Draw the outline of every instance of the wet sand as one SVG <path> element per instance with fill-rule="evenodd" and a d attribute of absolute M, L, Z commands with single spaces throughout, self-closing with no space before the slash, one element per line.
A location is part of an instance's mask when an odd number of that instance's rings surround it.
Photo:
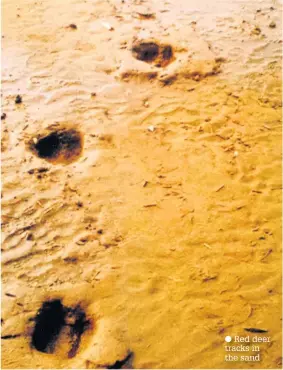
<path fill-rule="evenodd" d="M 4 0 L 2 6 L 2 122 L 2 368 L 281 368 L 281 280 L 282 276 L 281 241 L 281 137 L 282 109 L 281 98 L 282 6 L 277 1 L 129 1 L 58 1 Z M 261 344 L 261 362 L 225 362 L 225 335 L 264 335 L 247 332 L 246 328 L 265 329 L 272 342 Z M 45 343 L 37 335 L 44 331 Z"/>

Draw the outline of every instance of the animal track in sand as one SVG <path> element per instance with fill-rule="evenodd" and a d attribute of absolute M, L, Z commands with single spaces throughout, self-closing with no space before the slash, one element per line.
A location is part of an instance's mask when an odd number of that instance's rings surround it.
<path fill-rule="evenodd" d="M 35 324 L 31 340 L 31 347 L 41 352 L 52 354 L 56 352 L 56 346 L 59 340 L 62 339 L 66 342 L 68 342 L 67 358 L 71 358 L 75 357 L 80 346 L 81 338 L 85 331 L 91 328 L 91 320 L 87 319 L 86 315 L 83 309 L 78 305 L 73 308 L 64 306 L 60 299 L 54 299 L 43 303 L 36 316 L 34 319 Z"/>
<path fill-rule="evenodd" d="M 189 51 L 184 45 L 185 41 L 176 44 L 171 38 L 166 37 L 159 40 L 150 36 L 146 37 L 143 35 L 138 35 L 134 37 L 130 50 L 132 58 L 128 58 L 128 54 L 125 55 L 124 61 L 116 75 L 124 81 L 129 81 L 135 79 L 139 82 L 144 82 L 158 80 L 162 86 L 167 86 L 172 84 L 177 80 L 189 79 L 195 81 L 200 81 L 209 77 L 216 75 L 221 72 L 221 66 L 225 59 L 221 57 L 216 57 L 214 53 L 209 49 L 206 43 L 202 39 L 199 48 L 193 47 Z"/>
<path fill-rule="evenodd" d="M 31 151 L 40 158 L 44 159 L 54 164 L 57 163 L 63 163 L 68 164 L 77 160 L 80 156 L 82 152 L 83 148 L 83 136 L 80 132 L 73 128 L 69 129 L 65 128 L 61 128 L 50 132 L 39 135 L 39 137 L 33 138 L 30 140 L 28 144 Z"/>
<path fill-rule="evenodd" d="M 143 61 L 147 63 L 153 63 L 157 67 L 164 67 L 171 63 L 174 59 L 173 49 L 171 45 L 167 44 L 159 44 L 155 42 L 149 42 L 137 41 L 133 43 L 132 49 L 132 53 L 135 58 L 139 60 Z"/>
<path fill-rule="evenodd" d="M 60 300 L 54 300 L 52 301 L 44 302 L 42 306 L 36 316 L 35 321 L 36 322 L 32 336 L 31 346 L 41 352 L 52 353 L 54 350 L 55 343 L 65 323 L 65 319 L 66 313 L 63 305 Z"/>

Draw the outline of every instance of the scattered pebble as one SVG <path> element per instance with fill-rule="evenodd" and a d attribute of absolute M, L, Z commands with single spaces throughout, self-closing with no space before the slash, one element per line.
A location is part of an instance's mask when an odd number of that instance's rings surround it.
<path fill-rule="evenodd" d="M 140 19 L 144 19 L 146 20 L 151 19 L 155 19 L 155 14 L 153 13 L 147 12 L 143 11 L 145 12 L 137 12 L 137 16 L 138 15 Z"/>
<path fill-rule="evenodd" d="M 2 113 L 1 116 L 1 120 L 5 120 L 7 116 L 6 113 Z"/>
<path fill-rule="evenodd" d="M 155 131 L 155 127 L 152 125 L 148 127 L 148 131 L 154 132 Z"/>
<path fill-rule="evenodd" d="M 256 35 L 260 35 L 261 34 L 261 30 L 260 27 L 257 26 L 253 29 L 252 34 Z"/>
<path fill-rule="evenodd" d="M 104 27 L 110 31 L 113 31 L 114 29 L 109 23 L 105 22 L 101 22 Z"/>
<path fill-rule="evenodd" d="M 15 101 L 16 104 L 21 104 L 22 102 L 22 97 L 19 95 L 17 95 Z"/>
<path fill-rule="evenodd" d="M 38 167 L 40 168 L 35 168 L 28 170 L 28 174 L 40 173 L 44 173 L 49 171 L 49 169 L 45 167 Z"/>
<path fill-rule="evenodd" d="M 200 75 L 196 74 L 197 75 L 193 76 L 193 80 L 198 81 L 200 80 Z"/>
<path fill-rule="evenodd" d="M 269 28 L 276 28 L 276 24 L 273 20 L 269 25 Z"/>
<path fill-rule="evenodd" d="M 71 23 L 68 27 L 75 30 L 77 29 L 77 25 L 72 23 L 72 25 Z"/>

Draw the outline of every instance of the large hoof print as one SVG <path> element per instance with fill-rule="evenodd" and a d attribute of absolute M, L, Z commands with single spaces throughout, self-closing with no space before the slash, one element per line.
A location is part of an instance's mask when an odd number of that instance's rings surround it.
<path fill-rule="evenodd" d="M 61 129 L 55 130 L 45 134 L 39 136 L 39 137 L 31 139 L 29 142 L 29 146 L 32 152 L 39 157 L 48 161 L 52 163 L 63 163 L 68 164 L 77 160 L 80 156 L 82 152 L 83 148 L 83 137 L 81 133 L 75 129 L 68 129 L 65 128 Z"/>
<path fill-rule="evenodd" d="M 68 344 L 68 349 L 66 355 L 69 359 L 75 357 L 79 348 L 82 336 L 86 330 L 88 330 L 92 327 L 91 320 L 87 319 L 85 312 L 79 305 L 73 308 L 64 306 L 59 299 L 44 302 L 34 319 L 35 323 L 31 339 L 31 347 L 41 352 L 51 354 L 56 352 L 56 346 L 60 339 L 64 339 Z"/>
<path fill-rule="evenodd" d="M 164 67 L 171 63 L 174 59 L 174 55 L 172 46 L 168 44 L 160 44 L 153 42 L 135 42 L 132 47 L 133 56 L 137 59 L 148 63 L 153 64 L 157 67 Z"/>
<path fill-rule="evenodd" d="M 49 353 L 53 353 L 55 348 L 55 344 L 62 329 L 65 324 L 65 319 L 66 313 L 65 309 L 60 300 L 52 300 L 54 301 L 44 302 L 42 306 L 38 312 L 35 318 L 35 325 L 32 337 L 31 343 L 32 347 L 41 352 Z"/>

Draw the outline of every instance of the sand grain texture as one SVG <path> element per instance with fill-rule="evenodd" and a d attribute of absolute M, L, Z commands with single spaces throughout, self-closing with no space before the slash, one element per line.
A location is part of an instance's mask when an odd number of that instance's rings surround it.
<path fill-rule="evenodd" d="M 195 1 L 73 0 L 59 1 L 3 0 L 2 71 L 2 156 L 2 368 L 216 368 L 280 368 L 281 348 L 281 126 L 281 4 L 275 1 Z M 257 335 L 246 332 L 245 328 L 267 329 L 272 342 L 261 345 L 260 363 L 225 362 L 224 339 L 226 335 Z M 61 329 L 50 334 L 56 338 L 54 345 L 35 344 L 48 353 L 37 350 L 32 344 L 36 314 L 45 301 L 59 300 L 63 307 L 57 322 Z M 61 132 L 62 128 L 78 131 L 83 139 L 61 142 L 62 136 L 52 136 L 53 154 L 34 150 L 45 133 Z M 136 42 L 155 43 L 160 47 L 147 50 L 137 60 Z M 19 94 L 22 102 L 15 102 Z"/>

